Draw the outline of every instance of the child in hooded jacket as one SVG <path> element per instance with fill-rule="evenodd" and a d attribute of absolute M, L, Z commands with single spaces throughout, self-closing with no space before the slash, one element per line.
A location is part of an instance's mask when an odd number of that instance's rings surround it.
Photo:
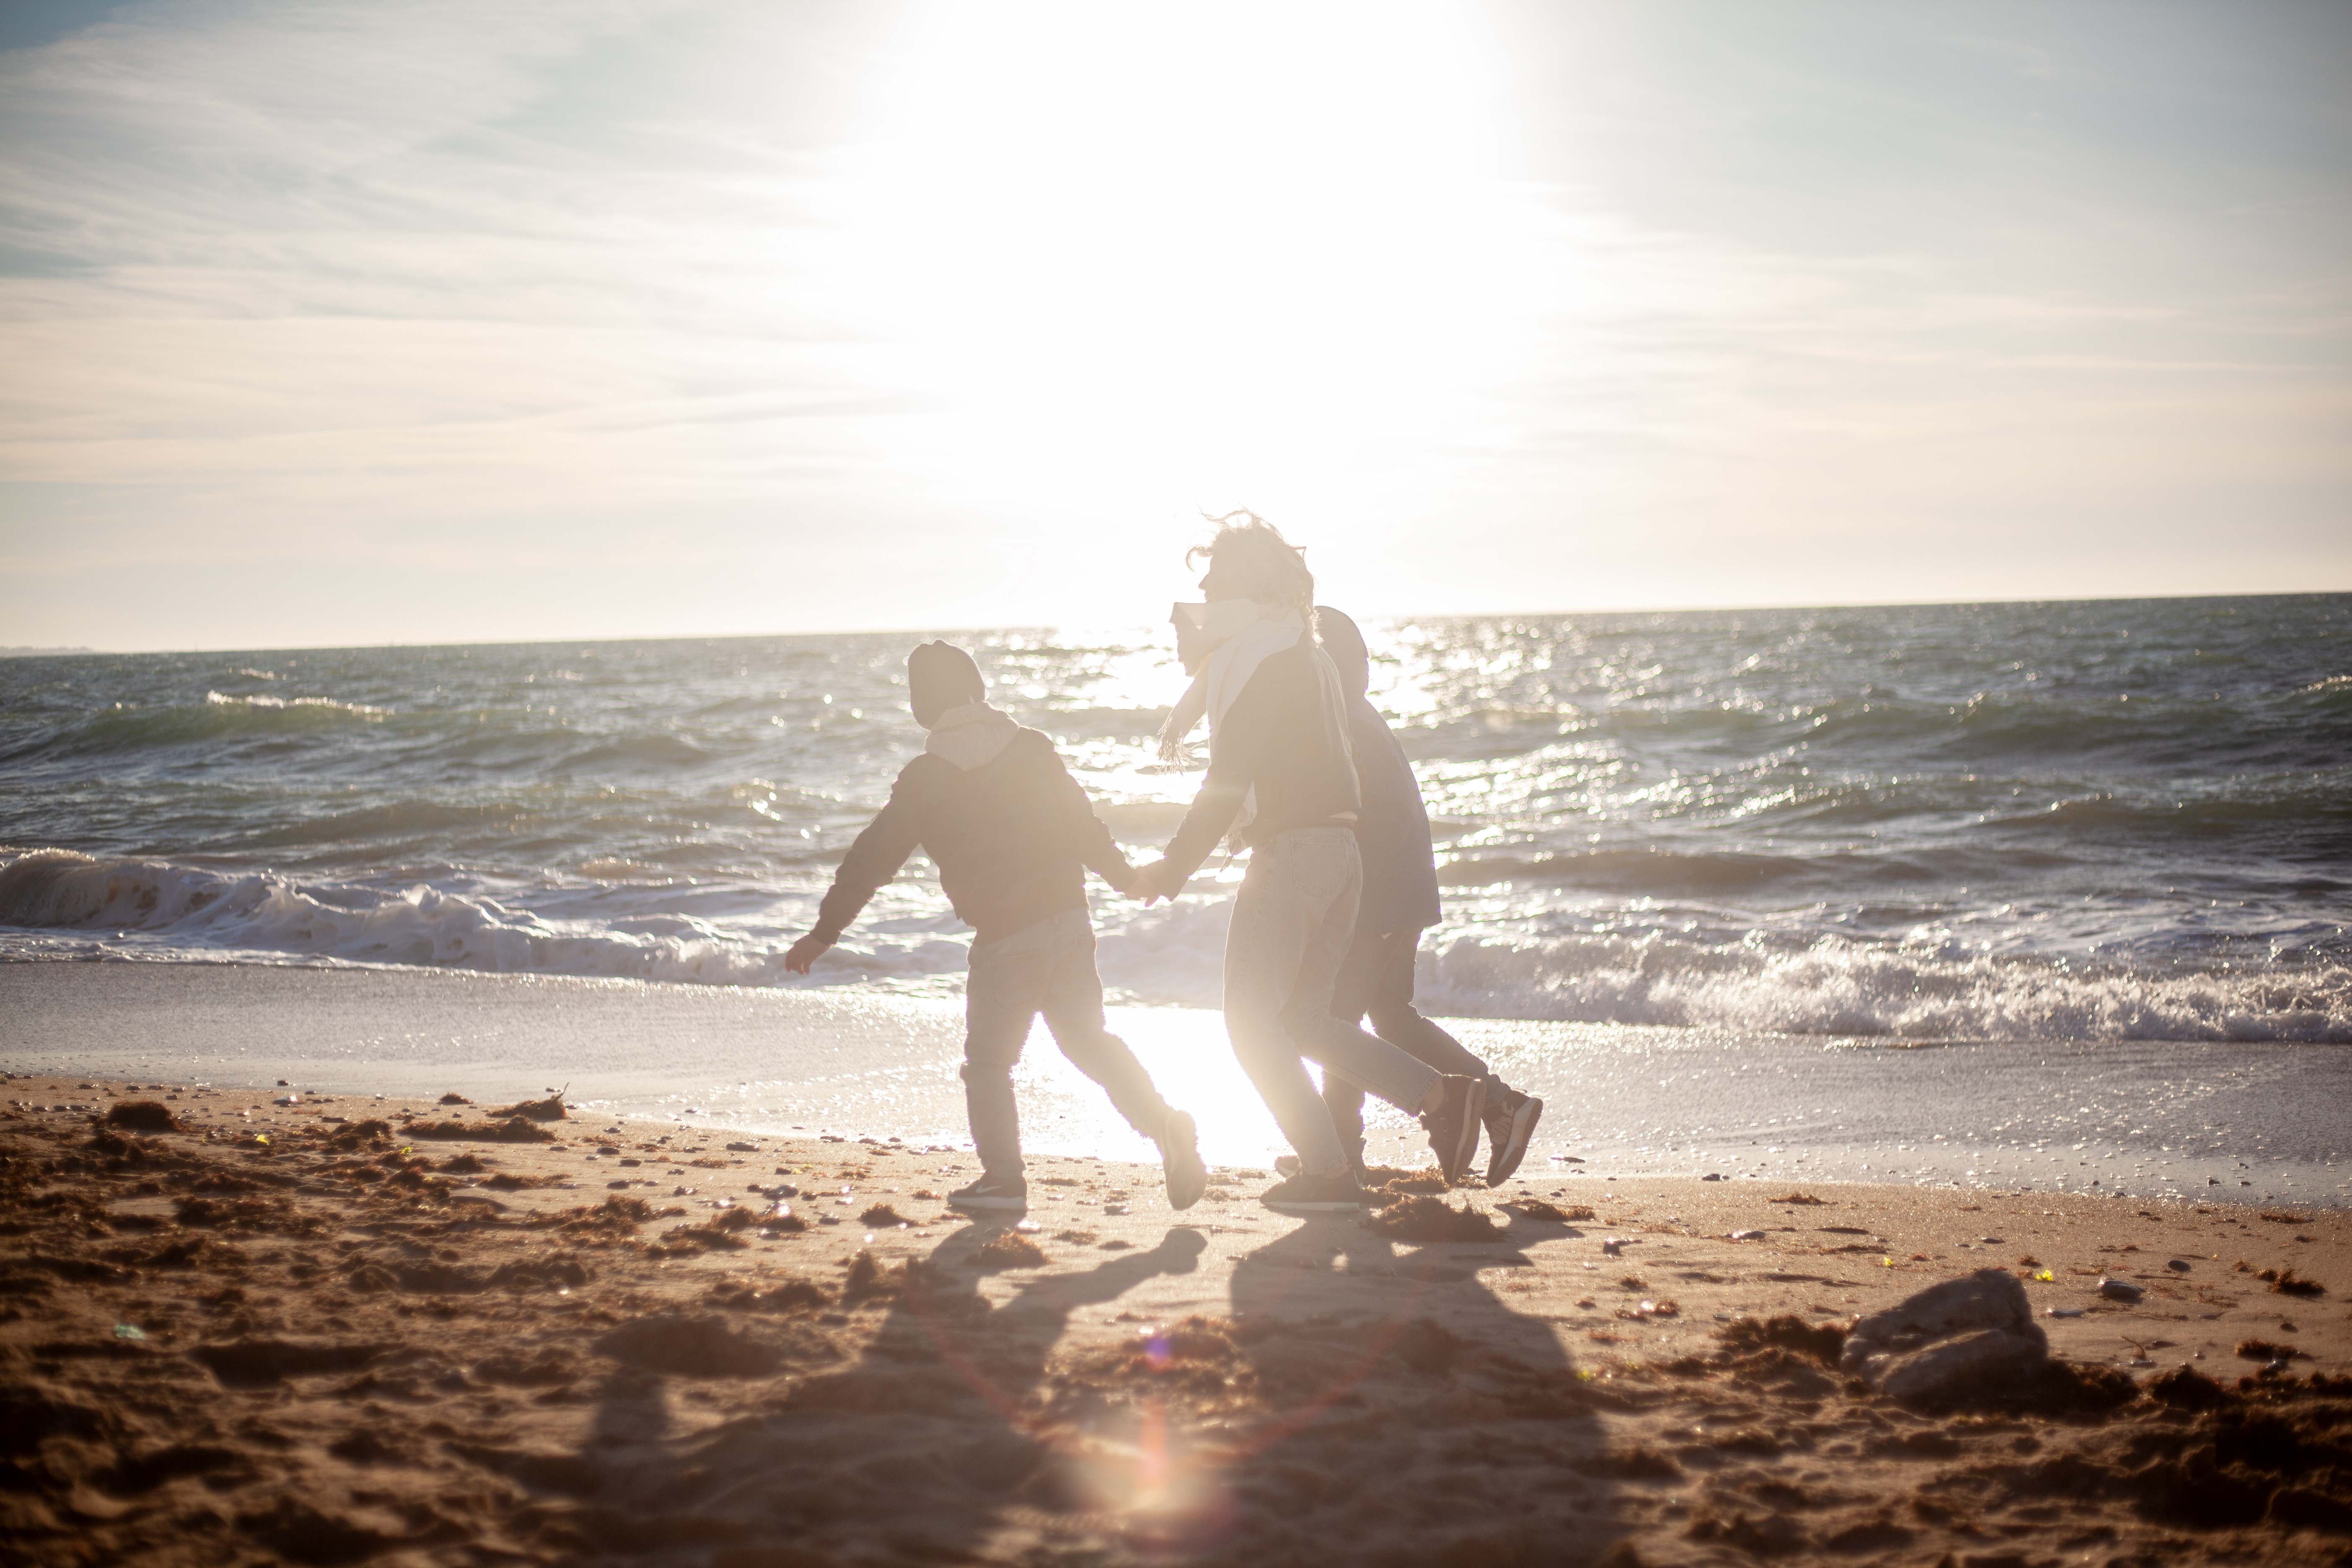
<path fill-rule="evenodd" d="M 1108 1029 L 1083 877 L 1089 867 L 1123 891 L 1133 870 L 1048 739 L 986 702 L 985 683 L 969 653 L 943 641 L 916 647 L 908 662 L 910 707 L 929 735 L 925 751 L 900 771 L 887 804 L 845 853 L 811 931 L 792 946 L 785 967 L 803 974 L 918 847 L 929 854 L 955 912 L 974 929 L 966 988 L 967 1031 L 962 1075 L 981 1177 L 948 1197 L 952 1206 L 976 1211 L 1025 1210 L 1026 1190 L 1011 1073 L 1035 1018 L 1042 1013 L 1063 1054 L 1097 1083 L 1132 1126 L 1160 1147 L 1171 1207 L 1188 1209 L 1207 1187 L 1192 1117 L 1168 1105 L 1128 1046 Z"/>

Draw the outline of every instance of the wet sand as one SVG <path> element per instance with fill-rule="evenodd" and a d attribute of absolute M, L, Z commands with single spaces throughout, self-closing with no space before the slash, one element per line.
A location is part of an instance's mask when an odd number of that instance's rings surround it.
<path fill-rule="evenodd" d="M 938 1144 L 761 1137 L 594 1114 L 499 1121 L 482 1105 L 224 1089 L 16 1075 L 0 1112 L 0 1427 L 9 1449 L 0 1531 L 26 1562 L 97 1563 L 593 1562 L 768 1568 L 844 1563 L 1653 1563 L 1790 1561 L 1963 1564 L 2352 1561 L 2352 1215 L 2332 1211 L 1830 1184 L 1568 1178 L 1550 1167 L 1435 1215 L 1425 1173 L 1371 1222 L 1285 1219 L 1253 1202 L 1264 1173 L 1225 1167 L 1198 1208 L 1171 1215 L 1151 1168 L 1068 1157 L 1035 1161 L 1027 1228 L 965 1224 L 936 1196 L 971 1175 L 970 1156 Z M 1935 1281 L 1993 1266 L 2020 1276 L 2064 1373 L 1954 1408 L 1908 1408 L 1848 1378 L 1832 1363 L 1845 1324 Z M 2095 1294 L 2101 1277 L 2139 1286 L 2136 1305 Z"/>
<path fill-rule="evenodd" d="M 1574 1154 L 1606 1174 L 1943 1184 L 1984 1191 L 2065 1191 L 2266 1204 L 2352 1204 L 2352 1051 L 2305 1044 L 2158 1041 L 1915 1042 L 1502 1019 L 1443 1020 L 1507 1079 L 1549 1102 L 1536 1152 Z M 127 963 L 0 964 L 0 1067 L 93 1079 L 193 1079 L 264 1088 L 280 1078 L 330 1091 L 509 1093 L 515 1083 L 569 1086 L 575 1100 L 624 1115 L 700 1118 L 765 1134 L 824 1131 L 963 1141 L 960 1001 L 890 994 L 866 986 L 741 988 L 428 970 Z M 1218 1014 L 1180 1007 L 1119 1007 L 1111 1016 L 1171 1101 L 1195 1110 L 1211 1159 L 1261 1163 L 1286 1146 L 1233 1058 Z M 1039 1151 L 1143 1160 L 1152 1153 L 1041 1033 L 1019 1070 L 1025 1137 Z M 1392 1154 L 1421 1147 L 1405 1117 L 1374 1104 L 1374 1150 Z"/>

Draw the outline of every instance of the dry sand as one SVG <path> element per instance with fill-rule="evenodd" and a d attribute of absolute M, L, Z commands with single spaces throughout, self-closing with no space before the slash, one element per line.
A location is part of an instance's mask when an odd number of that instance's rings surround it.
<path fill-rule="evenodd" d="M 969 1155 L 885 1144 L 789 1141 L 596 1118 L 519 1122 L 552 1141 L 510 1142 L 481 1108 L 12 1077 L 0 1109 L 0 1534 L 13 1561 L 82 1563 L 616 1562 L 770 1568 L 844 1563 L 1528 1564 L 1811 1562 L 1990 1564 L 2352 1562 L 2352 1215 L 1853 1185 L 1675 1182 L 1538 1170 L 1497 1193 L 1403 1199 L 1375 1222 L 1285 1219 L 1253 1202 L 1264 1173 L 1221 1170 L 1209 1201 L 1171 1215 L 1153 1170 L 1079 1160 L 1036 1161 L 1028 1226 L 970 1226 L 936 1197 L 972 1174 Z M 1937 1280 L 1993 1265 L 2028 1276 L 2032 1298 L 2065 1371 L 1960 1410 L 1916 1411 L 1868 1392 L 1828 1365 L 1847 1322 Z M 2142 1286 L 2135 1306 L 2095 1295 L 2102 1275 Z"/>

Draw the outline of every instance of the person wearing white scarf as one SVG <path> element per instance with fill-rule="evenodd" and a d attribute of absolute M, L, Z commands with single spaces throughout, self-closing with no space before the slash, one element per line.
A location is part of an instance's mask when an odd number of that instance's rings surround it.
<path fill-rule="evenodd" d="M 1160 861 L 1138 870 L 1128 892 L 1149 902 L 1175 896 L 1228 828 L 1251 857 L 1227 931 L 1223 1009 L 1234 1051 L 1299 1157 L 1302 1171 L 1263 1194 L 1267 1206 L 1291 1213 L 1343 1212 L 1364 1202 L 1329 1113 L 1303 1065 L 1307 1058 L 1423 1116 L 1447 1180 L 1459 1178 L 1477 1147 L 1484 1080 L 1444 1074 L 1329 1015 L 1335 977 L 1351 942 L 1363 871 L 1353 828 L 1360 801 L 1339 674 L 1309 629 L 1313 579 L 1280 533 L 1255 519 L 1223 529 L 1211 546 L 1205 605 L 1178 606 L 1179 649 L 1198 673 L 1160 733 L 1163 754 L 1181 757 L 1185 736 L 1205 718 L 1211 733 L 1208 776 Z"/>
<path fill-rule="evenodd" d="M 1206 717 L 1213 744 L 1234 704 L 1267 657 L 1306 644 L 1322 697 L 1321 711 L 1344 716 L 1346 699 L 1336 667 L 1310 636 L 1305 618 L 1294 608 L 1265 605 L 1253 599 L 1235 599 L 1199 606 L 1179 605 L 1178 616 L 1199 622 L 1196 645 L 1209 650 L 1202 668 L 1171 713 L 1159 736 L 1159 752 L 1164 762 L 1181 762 L 1187 754 L 1189 734 Z M 1255 787 L 1245 793 L 1231 828 L 1235 835 L 1244 834 L 1255 815 Z M 1340 753 L 1347 754 L 1349 742 L 1346 723 L 1340 722 L 1331 738 Z"/>

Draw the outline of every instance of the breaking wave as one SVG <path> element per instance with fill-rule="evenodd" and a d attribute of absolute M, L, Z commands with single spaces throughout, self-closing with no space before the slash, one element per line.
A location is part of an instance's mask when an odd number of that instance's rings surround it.
<path fill-rule="evenodd" d="M 2352 1043 L 2352 966 L 2330 962 L 2252 973 L 2218 967 L 2158 973 L 2018 956 L 1952 958 L 1825 937 L 1797 952 L 1761 952 L 1744 946 L 1713 947 L 1663 939 L 1582 938 L 1529 943 L 1462 935 L 1423 951 L 1419 1001 L 1425 1011 L 1475 1016 L 1710 1027 L 1829 1036 L 1954 1040 L 2104 1039 Z"/>
<path fill-rule="evenodd" d="M 2082 1039 L 2352 1043 L 2352 967 L 2329 958 L 2293 966 L 2124 969 L 2031 957 L 1954 957 L 1824 937 L 1795 951 L 1601 935 L 1530 942 L 1466 930 L 1425 943 L 1421 961 L 1421 1006 L 1437 1015 L 1703 1027 L 1856 1037 L 1936 1039 Z M 947 921 L 884 922 L 900 930 L 856 931 L 806 980 L 786 974 L 782 963 L 793 919 L 756 930 L 671 912 L 596 921 L 553 920 L 494 899 L 415 885 L 394 890 L 40 848 L 0 864 L 0 924 L 52 939 L 54 955 L 247 960 L 396 965 L 750 986 L 822 984 L 856 979 L 933 986 L 962 970 L 967 939 Z M 1148 911 L 1119 905 L 1103 911 L 1099 962 L 1107 985 L 1137 1002 L 1216 1006 L 1230 900 L 1194 899 Z"/>
<path fill-rule="evenodd" d="M 85 938 L 81 956 L 331 962 L 717 984 L 761 985 L 793 983 L 782 967 L 784 943 L 760 940 L 688 915 L 667 914 L 611 922 L 553 921 L 487 897 L 463 895 L 418 884 L 395 890 L 301 882 L 272 872 L 227 872 L 136 859 L 100 860 L 69 851 L 45 849 L 24 854 L 0 869 L 0 926 Z M 837 966 L 887 977 L 961 970 L 963 944 L 934 938 L 842 955 Z"/>

